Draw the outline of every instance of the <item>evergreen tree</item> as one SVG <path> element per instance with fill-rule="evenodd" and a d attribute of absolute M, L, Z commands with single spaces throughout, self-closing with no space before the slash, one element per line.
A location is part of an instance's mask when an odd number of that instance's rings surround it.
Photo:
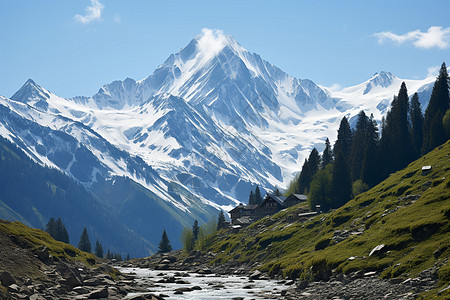
<path fill-rule="evenodd" d="M 321 158 L 316 148 L 313 148 L 309 155 L 308 159 L 306 159 L 299 177 L 298 183 L 298 187 L 297 189 L 298 193 L 303 193 L 307 194 L 309 190 L 310 184 L 314 175 L 320 168 L 321 162 Z"/>
<path fill-rule="evenodd" d="M 254 195 L 255 201 L 256 203 L 254 204 L 258 204 L 262 202 L 263 198 L 262 198 L 259 186 L 257 184 Z"/>
<path fill-rule="evenodd" d="M 194 244 L 197 239 L 198 239 L 199 229 L 198 221 L 196 220 L 195 219 L 192 229 L 193 238 L 193 242 Z"/>
<path fill-rule="evenodd" d="M 408 119 L 409 105 L 409 101 L 405 83 L 403 81 L 398 96 L 393 99 L 391 106 L 391 110 L 387 113 L 382 134 L 382 149 L 383 161 L 385 165 L 385 175 L 396 171 L 405 167 L 408 163 L 412 161 L 413 155 L 412 145 Z"/>
<path fill-rule="evenodd" d="M 316 148 L 313 148 L 308 159 L 308 165 L 309 163 L 308 169 L 309 175 L 308 173 L 309 180 L 308 185 L 308 189 L 313 177 L 317 172 L 320 168 L 321 164 L 321 158 L 319 153 Z"/>
<path fill-rule="evenodd" d="M 255 198 L 255 196 L 253 192 L 253 190 L 251 190 L 249 196 L 249 205 L 253 205 L 258 203 L 257 202 Z"/>
<path fill-rule="evenodd" d="M 439 75 L 434 85 L 428 106 L 425 112 L 424 123 L 422 154 L 426 153 L 445 142 L 450 136 L 447 134 L 443 124 L 443 119 L 446 112 L 449 108 L 450 103 L 449 90 L 448 92 L 449 87 L 448 83 L 449 81 L 449 77 L 445 63 L 443 63 L 441 67 Z"/>
<path fill-rule="evenodd" d="M 128 252 L 125 260 L 128 260 L 126 261 L 130 260 L 130 256 Z"/>
<path fill-rule="evenodd" d="M 56 233 L 56 222 L 54 218 L 52 217 L 48 222 L 46 226 L 46 232 L 50 234 L 51 237 L 55 238 L 57 234 Z"/>
<path fill-rule="evenodd" d="M 69 243 L 69 236 L 67 231 L 61 219 L 60 217 L 59 219 L 55 221 L 56 220 L 52 217 L 49 221 L 46 226 L 46 232 L 48 232 L 55 240 L 67 243 Z"/>
<path fill-rule="evenodd" d="M 103 258 L 103 249 L 101 244 L 97 239 L 95 249 L 95 255 L 100 258 Z"/>
<path fill-rule="evenodd" d="M 350 158 L 350 168 L 353 182 L 361 178 L 362 163 L 364 158 L 365 151 L 366 145 L 368 141 L 368 129 L 370 125 L 369 120 L 364 111 L 363 110 L 359 112 L 357 119 L 356 129 L 353 136 L 352 143 Z"/>
<path fill-rule="evenodd" d="M 110 260 L 112 258 L 110 250 L 108 249 L 106 256 L 106 258 Z"/>
<path fill-rule="evenodd" d="M 80 237 L 80 239 L 78 245 L 78 249 L 79 249 L 86 252 L 91 252 L 91 245 L 87 231 L 86 227 L 85 227 Z"/>
<path fill-rule="evenodd" d="M 346 117 L 344 117 L 341 121 L 339 126 L 337 139 L 334 146 L 334 150 L 333 150 L 335 157 L 337 154 L 337 152 L 341 152 L 347 157 L 351 156 L 350 155 L 352 143 L 352 132 L 350 128 L 350 126 Z"/>
<path fill-rule="evenodd" d="M 57 222 L 56 220 L 56 235 L 55 239 L 62 242 L 69 243 L 69 236 L 65 226 L 63 223 L 61 218 L 58 218 Z"/>
<path fill-rule="evenodd" d="M 369 121 L 368 133 L 368 137 L 365 148 L 364 153 L 364 157 L 361 166 L 361 177 L 362 181 L 370 187 L 372 187 L 377 184 L 380 180 L 382 175 L 382 169 L 380 164 L 379 145 L 379 137 L 377 125 L 372 114 Z"/>
<path fill-rule="evenodd" d="M 218 217 L 217 228 L 217 230 L 219 230 L 226 227 L 226 222 L 224 214 L 222 210 L 221 210 Z"/>
<path fill-rule="evenodd" d="M 352 185 L 349 158 L 352 142 L 352 133 L 350 129 L 350 126 L 345 116 L 341 121 L 338 131 L 338 136 L 334 148 L 335 160 L 334 160 L 332 176 L 332 199 L 331 208 L 336 208 L 341 206 L 351 199 Z"/>
<path fill-rule="evenodd" d="M 413 146 L 414 151 L 414 155 L 413 160 L 419 157 L 421 152 L 423 141 L 423 121 L 424 123 L 421 107 L 417 93 L 414 94 L 411 100 L 410 114 L 411 130 L 411 138 Z"/>
<path fill-rule="evenodd" d="M 162 235 L 161 240 L 159 244 L 158 254 L 159 253 L 167 253 L 171 251 L 172 251 L 172 247 L 170 243 L 169 239 L 165 230 L 164 228 Z"/>
<path fill-rule="evenodd" d="M 295 193 L 299 193 L 301 194 L 303 193 L 307 194 L 307 189 L 309 182 L 308 176 L 309 172 L 308 167 L 309 166 L 308 161 L 306 158 L 305 160 L 301 170 L 300 174 L 298 177 L 297 182 L 297 186 L 295 190 Z"/>
<path fill-rule="evenodd" d="M 322 164 L 321 169 L 325 169 L 327 165 L 333 162 L 333 155 L 329 139 L 327 138 L 325 142 L 325 148 L 322 155 Z"/>

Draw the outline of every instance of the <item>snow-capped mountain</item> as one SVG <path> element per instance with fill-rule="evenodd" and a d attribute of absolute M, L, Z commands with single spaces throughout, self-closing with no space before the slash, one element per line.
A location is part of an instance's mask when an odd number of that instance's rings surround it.
<path fill-rule="evenodd" d="M 294 78 L 255 54 L 246 50 L 230 36 L 218 30 L 205 30 L 177 53 L 172 55 L 149 76 L 138 81 L 129 78 L 104 85 L 93 97 L 61 98 L 30 80 L 9 99 L 0 96 L 0 134 L 16 143 L 37 161 L 59 169 L 75 178 L 89 188 L 98 191 L 104 182 L 114 183 L 118 177 L 127 177 L 150 191 L 153 201 L 170 205 L 166 210 L 176 210 L 177 219 L 184 227 L 195 217 L 203 218 L 219 207 L 227 209 L 239 203 L 247 201 L 250 190 L 258 184 L 264 189 L 271 189 L 276 185 L 285 187 L 299 169 L 313 146 L 322 151 L 326 137 L 334 141 L 339 122 L 343 116 L 354 117 L 362 109 L 379 120 L 386 112 L 402 81 L 406 82 L 410 94 L 417 91 L 424 109 L 435 78 L 420 80 L 403 80 L 388 72 L 377 73 L 367 81 L 355 86 L 337 90 L 321 87 L 311 81 Z M 179 220 L 183 214 L 192 215 L 189 219 Z"/>

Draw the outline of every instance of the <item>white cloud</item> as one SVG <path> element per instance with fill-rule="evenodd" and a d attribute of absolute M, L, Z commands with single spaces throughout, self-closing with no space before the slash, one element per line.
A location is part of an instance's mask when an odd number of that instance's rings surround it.
<path fill-rule="evenodd" d="M 442 28 L 441 26 L 432 26 L 425 32 L 418 30 L 408 32 L 402 35 L 398 35 L 389 31 L 382 32 L 373 34 L 378 38 L 379 43 L 382 43 L 387 40 L 393 41 L 394 43 L 401 44 L 409 42 L 415 46 L 419 48 L 428 49 L 435 47 L 441 49 L 445 49 L 450 47 L 450 27 L 446 28 Z"/>
<path fill-rule="evenodd" d="M 74 16 L 74 19 L 78 22 L 82 23 L 83 24 L 88 24 L 94 21 L 101 20 L 102 9 L 103 10 L 105 5 L 101 4 L 98 0 L 91 0 L 91 6 L 86 7 L 86 13 L 84 16 L 78 14 Z"/>
<path fill-rule="evenodd" d="M 437 77 L 439 73 L 440 67 L 441 66 L 432 66 L 427 69 L 427 78 L 430 77 Z"/>

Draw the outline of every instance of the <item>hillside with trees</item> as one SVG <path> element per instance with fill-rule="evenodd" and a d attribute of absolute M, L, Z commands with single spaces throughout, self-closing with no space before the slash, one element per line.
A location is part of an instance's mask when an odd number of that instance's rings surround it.
<path fill-rule="evenodd" d="M 410 99 L 405 82 L 401 86 L 399 92 L 394 97 L 390 109 L 381 122 L 381 130 L 372 116 L 368 117 L 363 110 L 358 114 L 355 128 L 351 129 L 346 116 L 342 119 L 338 130 L 337 139 L 332 150 L 328 137 L 325 142 L 325 149 L 321 156 L 315 147 L 304 163 L 300 173 L 290 184 L 285 194 L 298 193 L 308 194 L 310 209 L 320 204 L 323 211 L 340 207 L 352 198 L 374 186 L 393 173 L 404 168 L 415 159 L 448 140 L 450 136 L 450 119 L 449 76 L 444 62 L 435 83 L 428 106 L 423 115 L 417 92 Z"/>

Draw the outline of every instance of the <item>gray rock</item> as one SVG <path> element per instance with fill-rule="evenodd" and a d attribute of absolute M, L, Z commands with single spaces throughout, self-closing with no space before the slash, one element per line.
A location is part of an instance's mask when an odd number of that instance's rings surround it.
<path fill-rule="evenodd" d="M 257 270 L 253 272 L 249 277 L 249 279 L 254 280 L 255 280 L 259 279 L 262 274 L 259 270 Z"/>
<path fill-rule="evenodd" d="M 0 281 L 2 284 L 2 285 L 6 287 L 12 284 L 16 283 L 16 282 L 12 276 L 6 271 L 5 271 L 0 274 Z"/>
<path fill-rule="evenodd" d="M 306 280 L 301 280 L 303 281 L 299 281 L 296 287 L 298 290 L 302 290 L 306 288 L 308 285 L 308 281 Z"/>
<path fill-rule="evenodd" d="M 37 249 L 36 249 L 35 253 L 40 260 L 44 262 L 46 262 L 48 261 L 50 257 L 48 249 L 46 246 L 42 246 Z"/>
<path fill-rule="evenodd" d="M 19 287 L 17 284 L 13 283 L 13 284 L 8 285 L 8 292 L 18 293 L 20 288 Z"/>
<path fill-rule="evenodd" d="M 76 287 L 75 287 L 71 290 L 74 292 L 78 294 L 87 294 L 89 291 L 89 289 L 85 287 L 78 286 Z"/>
<path fill-rule="evenodd" d="M 175 291 L 188 292 L 192 291 L 192 289 L 188 287 L 183 287 L 175 289 Z"/>
<path fill-rule="evenodd" d="M 105 288 L 98 289 L 92 292 L 88 295 L 88 299 L 92 299 L 107 298 L 108 296 L 108 289 L 107 287 L 103 287 Z"/>
<path fill-rule="evenodd" d="M 373 256 L 378 256 L 386 251 L 385 246 L 385 244 L 381 244 L 379 245 L 378 245 L 374 248 L 373 248 L 369 254 L 369 256 L 375 255 Z"/>

